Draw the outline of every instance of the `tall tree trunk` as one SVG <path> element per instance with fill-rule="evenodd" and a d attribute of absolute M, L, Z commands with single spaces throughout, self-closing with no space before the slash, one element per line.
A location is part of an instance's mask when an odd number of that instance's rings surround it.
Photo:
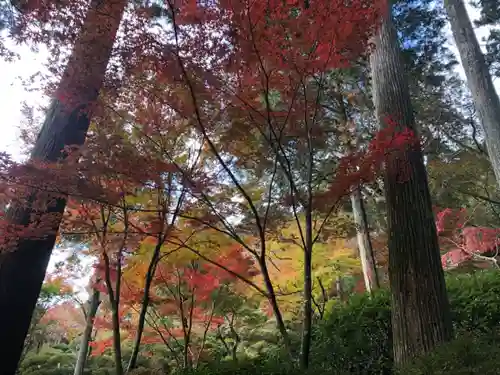
<path fill-rule="evenodd" d="M 377 272 L 367 219 L 361 190 L 358 186 L 351 194 L 351 202 L 353 214 L 357 232 L 357 242 L 361 260 L 364 279 L 366 290 L 370 293 L 374 290 L 379 288 L 380 284 Z"/>
<path fill-rule="evenodd" d="M 392 298 L 392 321 L 394 358 L 397 365 L 406 363 L 414 356 L 430 351 L 437 345 L 452 338 L 452 328 L 449 303 L 446 290 L 430 196 L 426 171 L 421 150 L 418 141 L 402 150 L 391 152 L 386 155 L 384 172 L 388 221 L 389 273 Z M 404 74 L 396 33 L 391 19 L 390 13 L 382 21 L 375 40 L 375 49 L 371 56 L 371 65 L 374 102 L 380 127 L 385 128 L 396 122 L 399 131 L 411 129 L 417 137 L 417 131 L 409 92 L 407 79 Z"/>
<path fill-rule="evenodd" d="M 355 190 L 351 194 L 351 202 L 354 219 L 357 231 L 357 240 L 361 261 L 366 290 L 370 293 L 375 289 L 379 287 L 379 282 L 370 235 L 367 218 L 361 191 L 361 186 L 357 186 Z M 337 103 L 342 123 L 347 126 L 350 119 L 347 106 L 345 102 L 342 87 L 342 82 L 337 82 Z M 349 152 L 354 152 L 361 139 L 361 131 L 356 128 L 355 137 L 355 142 L 349 148 Z"/>
<path fill-rule="evenodd" d="M 92 296 L 89 300 L 88 305 L 89 307 L 86 318 L 86 324 L 81 341 L 76 364 L 75 367 L 74 375 L 83 375 L 89 349 L 89 344 L 91 337 L 94 325 L 94 319 L 101 301 L 100 298 L 100 292 L 97 290 L 93 290 Z"/>
<path fill-rule="evenodd" d="M 497 183 L 500 188 L 500 100 L 493 84 L 492 79 L 472 26 L 464 4 L 462 0 L 444 0 L 444 4 L 448 15 L 451 28 L 466 76 L 468 85 L 472 95 L 473 101 L 486 136 L 485 139 L 489 156 L 496 179 Z"/>
<path fill-rule="evenodd" d="M 84 110 L 90 107 L 97 98 L 102 85 L 116 35 L 127 1 L 123 0 L 93 0 L 91 4 L 78 39 L 75 44 L 59 86 L 31 155 L 31 160 L 40 160 L 54 162 L 65 157 L 64 148 L 69 145 L 80 145 L 84 143 L 90 120 L 90 114 Z M 58 199 L 56 204 L 47 211 L 60 218 L 54 221 L 52 231 L 45 238 L 34 240 L 21 239 L 15 246 L 0 256 L 0 332 L 0 375 L 13 375 L 16 370 L 30 322 L 42 284 L 55 241 L 58 228 L 66 203 L 65 199 Z M 32 207 L 18 207 L 12 206 L 7 213 L 10 220 L 15 224 L 27 225 L 31 222 Z M 70 98 L 69 103 L 61 102 L 59 98 Z M 30 200 L 36 199 L 34 192 Z"/>

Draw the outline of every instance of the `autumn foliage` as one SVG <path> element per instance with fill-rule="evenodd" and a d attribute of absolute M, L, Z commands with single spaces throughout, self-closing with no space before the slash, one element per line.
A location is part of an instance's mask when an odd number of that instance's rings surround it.
<path fill-rule="evenodd" d="M 436 216 L 436 224 L 442 245 L 442 249 L 446 252 L 442 255 L 442 264 L 445 269 L 459 267 L 471 262 L 482 268 L 485 267 L 497 266 L 498 252 L 498 240 L 500 233 L 499 228 L 478 227 L 470 224 L 471 218 L 465 209 L 453 210 L 448 208 L 438 212 Z"/>
<path fill-rule="evenodd" d="M 0 159 L 0 197 L 2 206 L 13 200 L 20 207 L 29 207 L 32 213 L 30 222 L 15 226 L 7 217 L 0 217 L 0 252 L 9 250 L 21 239 L 47 236 L 49 228 L 59 227 L 58 245 L 84 243 L 82 253 L 95 260 L 91 287 L 108 297 L 93 325 L 113 332 L 113 337 L 100 337 L 91 343 L 94 356 L 112 346 L 118 354 L 121 340 L 136 337 L 141 305 L 147 300 L 144 334 L 141 343 L 164 343 L 187 367 L 202 356 L 207 332 L 213 332 L 229 320 L 221 302 L 235 295 L 245 299 L 254 292 L 271 309 L 288 350 L 290 341 L 278 301 L 281 292 L 269 273 L 271 242 L 279 242 L 279 231 L 292 226 L 298 234 L 293 242 L 308 260 L 316 245 L 329 241 L 328 223 L 352 188 L 376 179 L 388 154 L 414 145 L 417 140 L 414 133 L 400 129 L 396 121 L 362 145 L 357 142 L 357 125 L 353 119 L 340 123 L 330 103 L 355 95 L 353 87 L 343 87 L 332 74 L 355 63 L 369 51 L 369 41 L 385 12 L 386 1 L 339 1 L 225 0 L 219 1 L 167 0 L 155 8 L 132 3 L 118 35 L 99 100 L 92 104 L 92 121 L 85 144 L 77 149 L 67 144 L 65 162 L 50 163 L 33 160 L 19 165 L 3 155 Z M 85 8 L 83 2 L 61 1 L 53 3 L 31 1 L 26 4 L 16 38 L 20 41 L 44 41 L 51 38 L 60 43 L 72 43 L 77 39 L 73 29 L 81 25 Z M 72 88 L 55 89 L 50 77 L 41 77 L 48 92 L 67 105 L 73 99 Z M 59 198 L 68 199 L 64 216 L 48 212 Z M 60 75 L 64 66 L 51 58 L 51 73 Z M 49 47 L 55 60 L 57 42 Z M 49 33 L 58 24 L 58 33 Z M 37 27 L 29 27 L 35 19 Z"/>

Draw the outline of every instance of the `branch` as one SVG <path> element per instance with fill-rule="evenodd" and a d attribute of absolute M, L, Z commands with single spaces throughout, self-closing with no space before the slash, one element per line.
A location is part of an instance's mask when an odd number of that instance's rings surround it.
<path fill-rule="evenodd" d="M 215 266 L 227 272 L 233 276 L 239 279 L 245 283 L 253 288 L 262 295 L 266 297 L 269 295 L 256 284 L 252 281 L 241 275 L 229 269 L 223 265 L 209 258 L 202 254 L 197 250 L 190 246 L 185 243 L 181 243 L 170 241 L 172 240 L 167 240 L 167 242 L 178 245 L 180 245 L 189 250 L 201 258 Z"/>

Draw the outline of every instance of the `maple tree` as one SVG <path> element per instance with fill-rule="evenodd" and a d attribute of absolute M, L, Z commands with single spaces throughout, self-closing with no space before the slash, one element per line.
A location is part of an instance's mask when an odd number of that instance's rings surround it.
<path fill-rule="evenodd" d="M 28 186 L 70 197 L 60 236 L 88 242 L 89 252 L 100 259 L 95 268 L 101 274 L 94 288 L 106 295 L 113 336 L 96 344 L 95 354 L 113 342 L 117 374 L 121 374 L 121 330 L 131 326 L 124 317 L 126 310 L 140 305 L 134 347 L 128 368 L 135 368 L 150 303 L 156 310 L 157 298 L 150 290 L 159 288 L 160 280 L 155 276 L 163 266 L 160 257 L 181 248 L 197 255 L 214 273 L 216 268 L 251 286 L 269 303 L 288 352 L 292 353 L 290 339 L 279 302 L 281 293 L 270 270 L 273 246 L 287 228 L 294 227 L 293 240 L 303 259 L 302 272 L 293 271 L 303 279 L 300 301 L 303 310 L 302 367 L 308 367 L 314 299 L 320 285 L 314 285 L 313 273 L 315 253 L 328 242 L 330 225 L 344 198 L 361 184 L 375 179 L 388 153 L 406 146 L 415 136 L 410 130 L 398 131 L 396 123 L 378 133 L 366 149 L 355 150 L 351 144 L 356 132 L 354 121 L 339 122 L 331 108 L 332 98 L 343 91 L 330 77 L 366 52 L 368 41 L 383 14 L 384 2 L 355 1 L 347 5 L 339 1 L 302 3 L 274 1 L 222 1 L 216 4 L 190 1 L 166 1 L 162 10 L 168 21 L 168 28 L 143 8 L 135 8 L 126 24 L 128 41 L 119 40 L 121 60 L 108 69 L 109 79 L 94 113 L 92 126 L 85 145 L 70 153 L 64 165 L 31 165 L 4 169 L 15 172 L 6 185 Z M 58 225 L 59 218 L 50 221 L 45 218 L 34 228 L 15 233 L 22 238 L 44 236 Z M 241 252 L 248 253 L 259 270 L 259 277 L 247 277 L 247 270 L 235 261 Z M 194 360 L 188 356 L 190 337 L 182 326 L 184 341 L 184 365 Z M 45 5 L 37 14 L 53 26 L 50 15 L 57 10 Z M 238 246 L 233 260 L 220 258 L 221 248 Z M 184 278 L 164 280 L 164 285 L 188 283 Z M 163 33 L 161 38 L 151 25 L 154 20 Z M 185 268 L 173 268 L 181 274 L 189 274 Z M 128 273 L 133 269 L 139 272 L 135 279 Z M 187 308 L 195 312 L 194 302 Z"/>
<path fill-rule="evenodd" d="M 442 263 L 444 269 L 452 269 L 465 266 L 471 262 L 477 266 L 482 267 L 494 267 L 498 268 L 498 238 L 500 233 L 498 228 L 485 227 L 471 225 L 474 218 L 474 210 L 469 214 L 466 209 L 453 210 L 449 209 L 440 210 L 436 215 L 436 225 L 442 247 L 441 248 L 443 253 L 441 257 Z"/>
<path fill-rule="evenodd" d="M 190 125 L 193 136 L 204 148 L 203 162 L 206 170 L 188 179 L 194 199 L 189 203 L 197 208 L 198 215 L 180 215 L 224 231 L 256 257 L 264 278 L 266 289 L 285 343 L 289 347 L 289 340 L 267 269 L 266 250 L 267 232 L 281 225 L 279 221 L 285 210 L 291 210 L 294 216 L 302 210 L 308 219 L 300 229 L 305 257 L 304 335 L 303 366 L 307 368 L 312 308 L 311 293 L 312 283 L 310 275 L 312 246 L 322 226 L 313 227 L 313 216 L 319 211 L 330 213 L 335 210 L 340 197 L 349 192 L 351 185 L 361 179 L 371 179 L 382 158 L 387 142 L 392 143 L 392 133 L 380 136 L 363 163 L 359 155 L 348 155 L 338 166 L 336 174 L 316 167 L 333 158 L 324 149 L 336 140 L 335 130 L 329 126 L 335 123 L 323 106 L 322 96 L 326 74 L 333 68 L 345 68 L 350 60 L 364 51 L 366 43 L 357 44 L 359 50 L 352 50 L 351 38 L 366 41 L 380 15 L 377 3 L 367 7 L 361 2 L 354 4 L 360 11 L 349 9 L 348 16 L 336 18 L 343 6 L 339 3 L 313 4 L 306 9 L 294 8 L 294 4 L 274 2 L 268 4 L 227 2 L 218 6 L 200 5 L 196 8 L 170 9 L 172 43 L 159 44 L 158 50 L 142 55 L 139 71 L 124 92 L 140 93 L 140 98 L 151 98 L 151 103 L 136 101 L 128 108 L 141 131 L 150 135 L 160 136 L 167 123 L 181 121 Z M 253 232 L 259 243 L 257 251 L 242 238 L 240 231 Z M 156 116 L 150 121 L 145 120 L 152 109 L 159 111 L 159 106 L 165 106 L 165 113 L 173 114 L 162 120 Z M 226 220 L 226 214 L 244 216 L 243 224 L 236 226 Z M 313 18 L 315 29 L 307 33 L 299 31 L 307 24 L 309 29 Z M 144 74 L 145 70 L 151 72 L 152 79 Z M 403 134 L 399 142 L 404 143 L 407 137 Z M 326 28 L 335 34 L 323 33 Z M 361 166 L 357 172 L 353 165 Z M 188 14 L 197 10 L 196 16 Z"/>
<path fill-rule="evenodd" d="M 157 330 L 163 341 L 167 335 L 172 341 L 174 345 L 180 345 L 176 337 L 182 337 L 181 355 L 183 367 L 189 367 L 196 364 L 203 355 L 207 333 L 214 330 L 224 322 L 223 300 L 234 290 L 232 284 L 238 281 L 234 276 L 210 263 L 193 260 L 183 267 L 177 267 L 171 264 L 163 264 L 158 268 L 154 287 L 155 293 L 155 305 L 154 310 L 157 318 L 168 316 L 169 323 L 163 319 L 162 326 Z M 221 255 L 218 262 L 234 269 L 234 265 L 239 264 L 239 274 L 250 276 L 254 274 L 251 261 L 242 257 L 242 252 L 235 249 Z M 199 336 L 199 342 L 194 346 L 193 333 Z M 247 268 L 246 272 L 242 271 Z"/>
<path fill-rule="evenodd" d="M 203 353 L 207 334 L 223 322 L 223 318 L 216 315 L 224 312 L 222 305 L 226 297 L 233 293 L 238 293 L 238 288 L 234 289 L 237 278 L 214 264 L 205 262 L 163 250 L 152 279 L 149 302 L 145 319 L 147 326 L 138 327 L 138 323 L 142 317 L 143 301 L 141 290 L 147 276 L 147 269 L 132 258 L 141 258 L 141 254 L 136 254 L 128 261 L 123 274 L 119 311 L 119 319 L 120 329 L 126 331 L 129 338 L 135 337 L 138 329 L 144 329 L 144 337 L 141 337 L 141 345 L 163 343 L 171 352 L 179 366 L 190 367 L 198 362 Z M 220 251 L 215 262 L 226 266 L 242 277 L 251 277 L 255 275 L 251 261 L 242 257 L 242 252 L 234 248 Z M 112 336 L 92 342 L 93 355 L 98 355 L 114 344 Z M 113 309 L 112 305 L 108 305 L 111 314 L 103 315 L 96 320 L 98 327 L 111 329 L 115 324 L 112 317 Z M 96 285 L 104 293 L 108 293 L 104 285 Z"/>

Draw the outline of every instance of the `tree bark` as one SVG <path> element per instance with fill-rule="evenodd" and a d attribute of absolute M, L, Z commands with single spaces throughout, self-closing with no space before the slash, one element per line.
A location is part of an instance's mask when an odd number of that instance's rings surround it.
<path fill-rule="evenodd" d="M 282 337 L 285 348 L 287 353 L 291 360 L 294 359 L 292 351 L 292 346 L 289 334 L 287 330 L 283 316 L 279 307 L 277 298 L 272 281 L 270 277 L 268 268 L 265 260 L 259 259 L 259 263 L 264 282 L 268 295 L 268 301 L 272 308 L 276 322 L 276 326 Z"/>
<path fill-rule="evenodd" d="M 309 363 L 312 337 L 312 320 L 313 310 L 312 301 L 313 297 L 312 292 L 312 263 L 313 241 L 313 237 L 312 208 L 311 210 L 312 205 L 308 205 L 306 209 L 306 218 L 304 258 L 304 263 L 303 268 L 304 272 L 303 309 L 303 321 L 300 358 L 300 367 L 304 370 L 309 367 Z M 309 191 L 310 197 L 313 196 Z"/>
<path fill-rule="evenodd" d="M 106 68 L 109 60 L 116 35 L 127 0 L 93 0 L 59 85 L 31 155 L 30 159 L 55 162 L 66 157 L 64 150 L 66 146 L 73 145 L 79 146 L 84 143 L 91 116 L 89 111 L 96 100 L 104 80 Z M 57 199 L 56 203 L 48 209 L 47 213 L 54 214 L 58 219 L 54 221 L 52 231 L 43 239 L 22 239 L 14 246 L 0 256 L 0 341 L 0 353 L 0 375 L 13 375 L 16 370 L 33 311 L 38 297 L 55 241 L 58 228 L 66 203 L 66 199 Z M 28 225 L 34 212 L 33 206 L 21 207 L 14 205 L 7 211 L 7 216 L 13 224 Z M 31 202 L 35 201 L 35 193 L 32 193 Z"/>
<path fill-rule="evenodd" d="M 114 354 L 115 370 L 115 375 L 123 375 L 122 353 L 121 348 L 120 320 L 119 315 L 119 303 L 112 303 L 112 321 L 113 343 Z"/>
<path fill-rule="evenodd" d="M 445 0 L 444 5 L 448 14 L 449 21 L 454 38 L 460 57 L 470 91 L 472 95 L 473 102 L 483 127 L 488 153 L 496 179 L 498 185 L 500 188 L 500 101 L 496 91 L 487 65 L 485 59 L 478 42 L 464 4 L 462 0 Z"/>
<path fill-rule="evenodd" d="M 83 375 L 89 349 L 89 344 L 91 337 L 94 325 L 94 319 L 101 301 L 100 298 L 100 292 L 94 289 L 92 295 L 88 303 L 89 308 L 87 313 L 86 320 L 86 325 L 82 337 L 78 354 L 77 361 L 75 367 L 74 375 Z"/>
<path fill-rule="evenodd" d="M 363 199 L 361 194 L 361 190 L 358 186 L 351 194 L 351 202 L 353 214 L 357 232 L 357 242 L 361 260 L 364 279 L 366 290 L 370 293 L 374 290 L 379 288 L 380 284 L 376 268 L 376 265 L 370 235 Z"/>
<path fill-rule="evenodd" d="M 111 263 L 108 255 L 105 251 L 102 253 L 105 266 L 105 283 L 111 309 L 112 331 L 113 337 L 112 335 L 114 355 L 115 375 L 123 375 L 122 351 L 121 344 L 120 319 L 119 307 L 120 307 L 121 280 L 122 276 L 122 262 L 123 248 L 121 247 L 116 256 L 116 272 L 117 276 L 114 290 L 110 274 L 111 268 Z M 125 238 L 122 245 L 124 245 L 126 240 L 126 236 Z M 124 227 L 128 227 L 126 223 Z M 126 217 L 124 222 L 127 222 Z"/>
<path fill-rule="evenodd" d="M 435 346 L 452 339 L 452 328 L 449 303 L 446 290 L 430 196 L 426 171 L 419 142 L 415 142 L 402 150 L 386 153 L 384 174 L 388 222 L 389 274 L 392 298 L 392 322 L 394 358 L 396 365 L 405 364 L 415 356 L 432 350 Z M 398 131 L 411 130 L 417 135 L 417 131 L 406 77 L 405 77 L 396 35 L 390 14 L 383 19 L 375 39 L 375 49 L 370 58 L 373 83 L 373 98 L 380 127 L 389 128 L 395 121 Z"/>
<path fill-rule="evenodd" d="M 137 365 L 137 361 L 143 332 L 148 308 L 150 300 L 150 291 L 153 279 L 160 256 L 161 247 L 161 243 L 155 247 L 152 258 L 150 262 L 146 276 L 144 291 L 138 323 L 137 331 L 132 352 L 127 368 L 126 373 L 128 373 L 135 369 Z"/>

